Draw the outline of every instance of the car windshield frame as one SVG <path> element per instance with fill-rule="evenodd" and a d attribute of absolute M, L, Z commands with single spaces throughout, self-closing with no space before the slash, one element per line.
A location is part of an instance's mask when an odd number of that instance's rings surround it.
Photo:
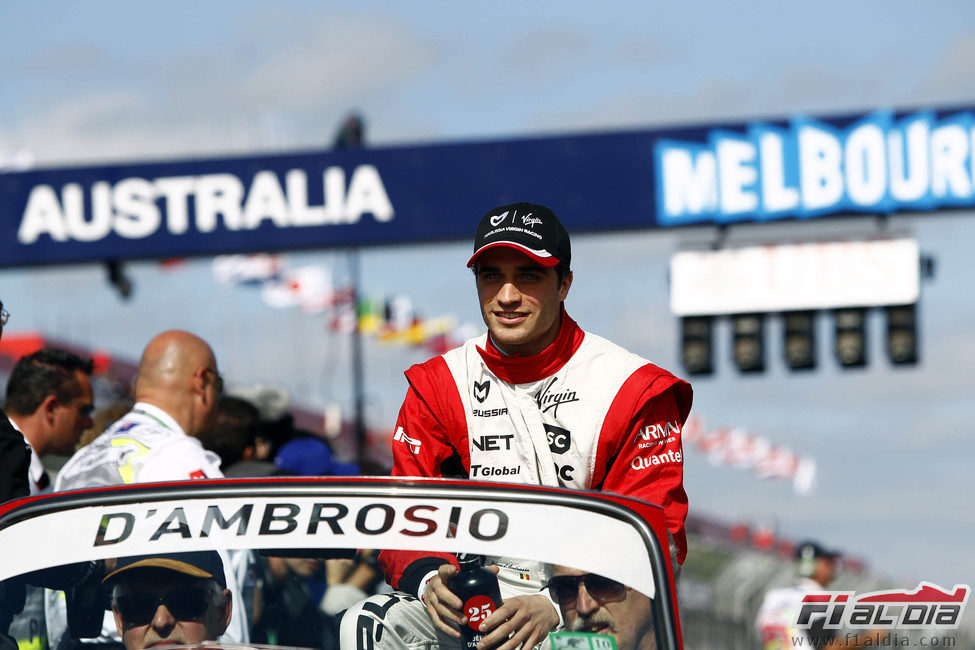
<path fill-rule="evenodd" d="M 256 479 L 225 479 L 116 486 L 34 496 L 0 505 L 0 554 L 23 552 L 9 547 L 14 531 L 42 523 L 49 527 L 69 516 L 83 518 L 88 522 L 78 534 L 91 540 L 91 521 L 100 520 L 98 541 L 68 560 L 72 562 L 130 555 L 115 548 L 122 549 L 137 522 L 157 513 L 151 505 L 178 504 L 200 508 L 207 503 L 243 503 L 264 504 L 265 518 L 269 507 L 306 504 L 308 499 L 346 500 L 351 506 L 370 499 L 377 503 L 392 504 L 398 514 L 408 505 L 436 509 L 451 504 L 482 506 L 477 512 L 492 510 L 486 518 L 493 522 L 499 511 L 512 521 L 512 529 L 540 531 L 543 524 L 553 530 L 571 530 L 577 541 L 566 540 L 564 550 L 591 541 L 602 549 L 627 548 L 632 561 L 649 567 L 652 579 L 651 605 L 658 648 L 682 648 L 667 533 L 662 508 L 639 500 L 606 493 L 516 484 L 465 480 L 370 477 L 273 477 Z M 220 547 L 265 550 L 280 548 L 329 549 L 339 556 L 359 548 L 427 550 L 437 552 L 472 551 L 489 555 L 519 556 L 509 552 L 492 552 L 493 545 L 508 541 L 503 538 L 472 541 L 461 534 L 417 535 L 415 528 L 347 536 L 302 534 L 299 527 L 288 533 L 273 532 L 263 537 L 250 534 Z M 167 545 L 167 550 L 202 550 L 215 544 L 206 534 L 189 535 Z M 591 558 L 570 565 L 588 571 L 598 559 L 603 568 L 618 564 L 621 558 Z M 621 564 L 601 573 L 638 587 Z M 520 556 L 528 558 L 540 550 L 526 548 Z M 106 515 L 127 520 L 111 522 L 106 531 Z M 67 564 L 47 557 L 48 566 Z M 646 556 L 633 559 L 633 547 Z M 25 570 L 32 571 L 42 567 L 30 565 Z M 229 534 L 220 541 L 234 540 Z"/>

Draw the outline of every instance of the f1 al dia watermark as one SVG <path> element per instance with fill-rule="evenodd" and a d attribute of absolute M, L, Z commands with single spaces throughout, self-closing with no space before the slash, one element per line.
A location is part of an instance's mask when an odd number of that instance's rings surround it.
<path fill-rule="evenodd" d="M 823 629 L 868 629 L 897 630 L 920 629 L 956 629 L 960 622 L 971 591 L 970 585 L 956 585 L 949 591 L 935 584 L 921 581 L 914 591 L 891 590 L 870 592 L 858 595 L 851 591 L 814 591 L 804 595 L 795 624 L 799 629 L 807 629 L 821 622 Z"/>

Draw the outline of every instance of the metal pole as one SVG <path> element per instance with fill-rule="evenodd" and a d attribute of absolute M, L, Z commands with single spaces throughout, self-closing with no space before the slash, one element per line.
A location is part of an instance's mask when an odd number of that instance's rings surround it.
<path fill-rule="evenodd" d="M 349 254 L 349 262 L 352 290 L 352 301 L 354 317 L 354 325 L 352 331 L 352 357 L 351 362 L 354 402 L 354 428 L 357 462 L 361 463 L 365 460 L 366 444 L 366 429 L 364 415 L 364 380 L 362 342 L 358 309 L 360 277 L 359 264 L 359 249 L 350 249 Z"/>

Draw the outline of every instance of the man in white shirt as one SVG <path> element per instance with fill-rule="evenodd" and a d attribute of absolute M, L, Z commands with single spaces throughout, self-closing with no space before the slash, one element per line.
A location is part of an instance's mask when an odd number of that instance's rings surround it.
<path fill-rule="evenodd" d="M 110 427 L 89 445 L 79 450 L 58 473 L 56 491 L 80 488 L 159 481 L 222 477 L 219 456 L 205 450 L 195 436 L 213 426 L 222 385 L 212 348 L 199 337 L 184 331 L 167 331 L 157 336 L 148 344 L 141 358 L 135 389 L 136 402 L 131 411 Z"/>
<path fill-rule="evenodd" d="M 214 426 L 218 400 L 224 386 L 212 349 L 204 340 L 188 332 L 173 330 L 158 334 L 146 347 L 141 358 L 135 386 L 136 402 L 131 410 L 91 443 L 74 454 L 58 474 L 55 491 L 138 483 L 193 479 L 222 478 L 219 456 L 205 449 L 195 436 Z M 223 640 L 227 642 L 247 643 L 249 637 L 242 593 L 246 579 L 248 553 L 232 553 L 226 558 L 228 587 L 233 593 L 233 616 Z M 56 621 L 63 616 L 63 605 L 48 599 L 48 624 L 52 639 L 64 630 Z M 107 630 L 114 632 L 114 622 L 110 620 Z M 51 615 L 57 609 L 60 615 Z"/>

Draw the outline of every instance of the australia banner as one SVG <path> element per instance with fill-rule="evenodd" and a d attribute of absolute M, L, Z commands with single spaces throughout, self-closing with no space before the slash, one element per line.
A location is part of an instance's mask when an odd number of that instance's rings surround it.
<path fill-rule="evenodd" d="M 550 206 L 572 232 L 625 230 L 950 208 L 975 205 L 975 112 L 970 109 L 901 113 L 878 111 L 865 115 L 825 118 L 796 117 L 787 122 L 761 122 L 434 145 L 391 147 L 56 168 L 0 173 L 0 267 L 303 249 L 390 245 L 470 239 L 480 217 L 492 207 L 523 200 Z"/>

